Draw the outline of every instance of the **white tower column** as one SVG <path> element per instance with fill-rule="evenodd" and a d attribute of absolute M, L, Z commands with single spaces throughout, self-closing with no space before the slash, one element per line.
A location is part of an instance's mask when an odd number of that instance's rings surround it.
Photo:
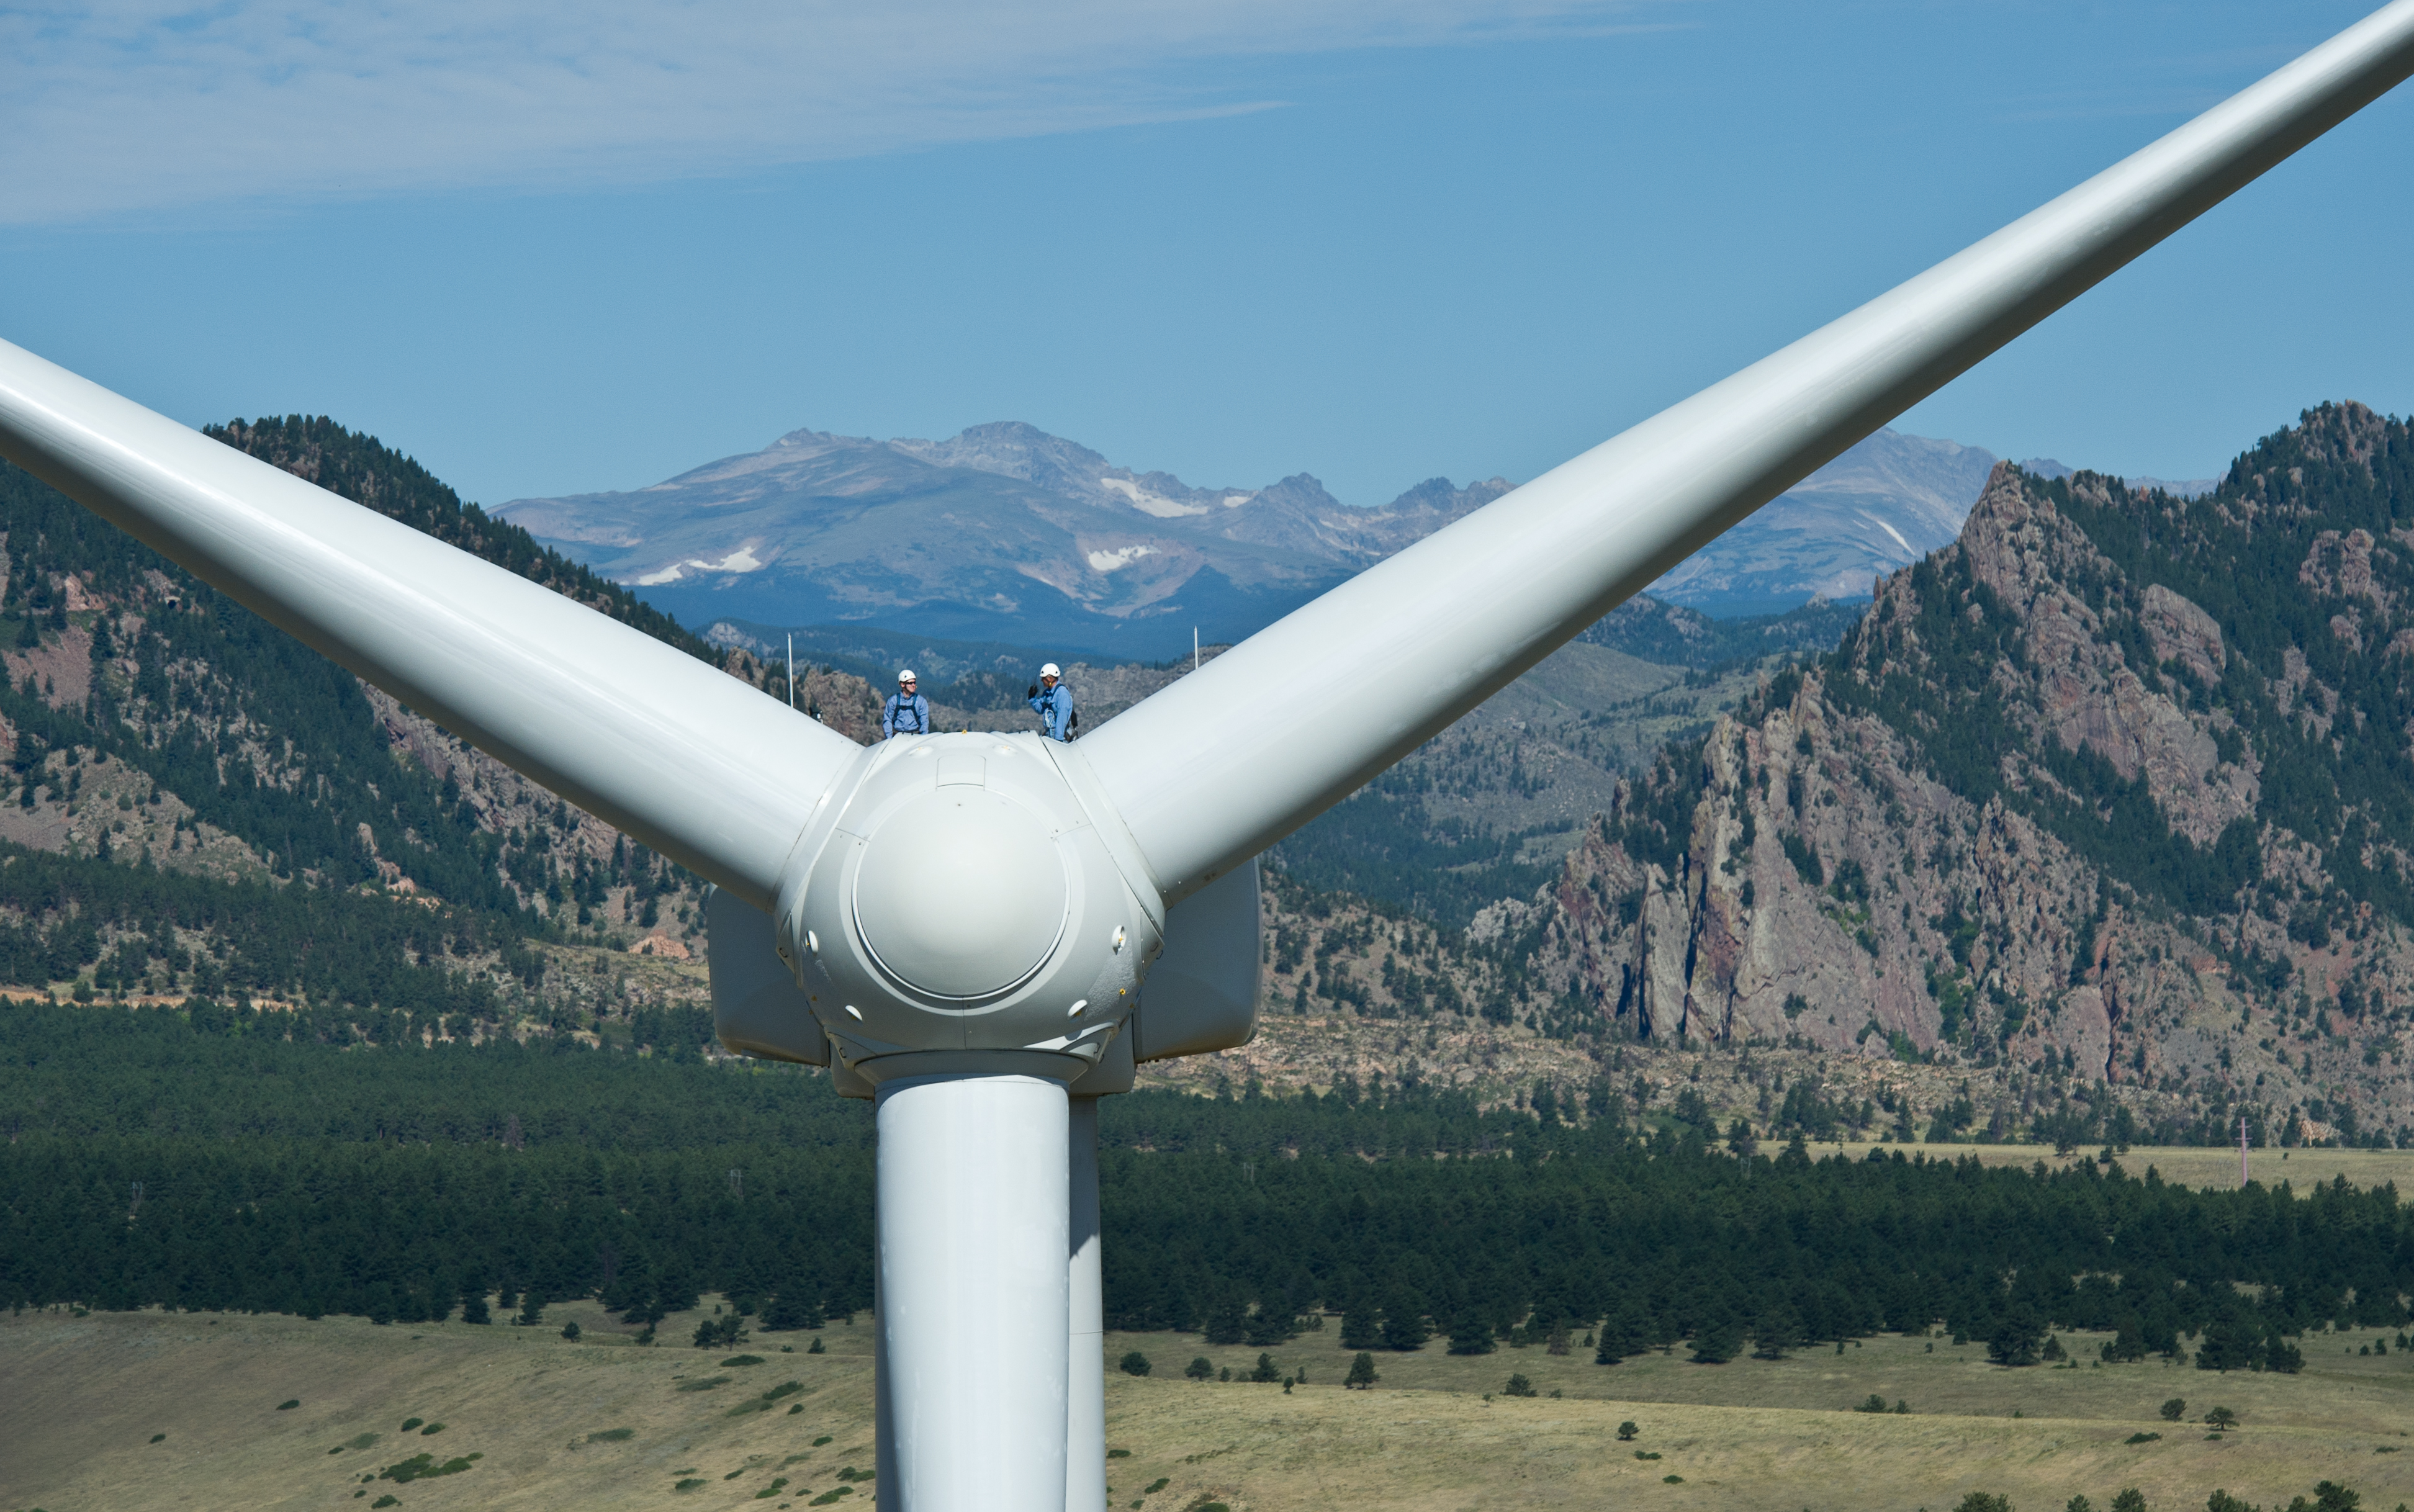
<path fill-rule="evenodd" d="M 1068 1123 L 1068 1203 L 1069 1313 L 1065 1489 L 1065 1512 L 1100 1512 L 1106 1504 L 1101 1251 L 1097 1157 L 1098 1097 L 1072 1097 Z"/>
<path fill-rule="evenodd" d="M 886 1512 L 1065 1512 L 1067 1410 L 1064 1389 L 1068 1339 L 1068 1098 L 1061 1083 L 1024 1075 L 952 1074 L 884 1082 L 877 1092 L 877 1226 L 880 1342 L 878 1501 Z"/>

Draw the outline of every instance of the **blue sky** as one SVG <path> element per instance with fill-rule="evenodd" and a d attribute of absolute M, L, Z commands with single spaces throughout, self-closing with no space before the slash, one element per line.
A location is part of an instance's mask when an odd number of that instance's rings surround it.
<path fill-rule="evenodd" d="M 231 0 L 202 7 L 128 3 L 0 9 L 0 334 L 190 422 L 305 409 L 380 434 L 481 500 L 641 485 L 797 427 L 921 437 L 1016 418 L 1200 485 L 1252 486 L 1309 470 L 1349 503 L 1379 503 L 1426 476 L 1527 478 L 1854 305 L 2079 180 L 2361 16 L 2363 3 L 1647 0 L 1417 0 L 965 6 L 961 1 L 566 7 L 507 0 L 366 7 Z M 2129 473 L 2199 477 L 2308 404 L 2338 396 L 2414 410 L 2414 85 L 2381 102 L 1907 417 L 1904 429 Z"/>

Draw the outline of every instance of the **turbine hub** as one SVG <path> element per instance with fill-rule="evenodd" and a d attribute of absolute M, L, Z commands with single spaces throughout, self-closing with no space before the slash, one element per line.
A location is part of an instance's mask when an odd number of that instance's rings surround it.
<path fill-rule="evenodd" d="M 1089 781 L 1077 751 L 1030 735 L 961 734 L 902 738 L 870 749 L 819 806 L 776 905 L 780 947 L 830 1044 L 833 1065 L 873 1084 L 906 1076 L 971 1071 L 1022 1072 L 1071 1082 L 1096 1066 L 1120 1035 L 1164 936 L 1163 907 L 1137 851 L 1103 801 L 1083 801 Z"/>
<path fill-rule="evenodd" d="M 1030 808 L 980 787 L 955 783 L 916 798 L 887 817 L 867 840 L 855 872 L 852 905 L 855 932 L 872 960 L 907 990 L 935 1001 L 967 1004 L 996 997 L 1024 983 L 1044 965 L 1065 933 L 1069 892 L 1065 857 L 1048 823 Z"/>

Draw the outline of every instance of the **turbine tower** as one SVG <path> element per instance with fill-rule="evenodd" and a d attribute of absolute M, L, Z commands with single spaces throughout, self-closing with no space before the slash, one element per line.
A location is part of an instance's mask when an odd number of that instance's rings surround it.
<path fill-rule="evenodd" d="M 2414 0 L 2397 0 L 2268 78 L 1931 270 L 1366 571 L 1070 747 L 1026 735 L 934 734 L 860 749 L 813 720 L 623 625 L 205 437 L 19 348 L 0 342 L 0 452 L 369 681 L 709 880 L 713 992 L 722 1040 L 734 1050 L 827 1066 L 841 1089 L 876 1103 L 879 1499 L 907 1512 L 1098 1512 L 1104 1502 L 1095 1098 L 1129 1088 L 1136 1062 L 1235 1045 L 1252 1032 L 1258 963 L 1255 856 L 1453 721 L 1713 537 L 2401 81 L 2414 67 Z M 1347 672 L 1360 718 L 1324 721 L 1317 686 L 1285 674 L 1306 660 Z"/>

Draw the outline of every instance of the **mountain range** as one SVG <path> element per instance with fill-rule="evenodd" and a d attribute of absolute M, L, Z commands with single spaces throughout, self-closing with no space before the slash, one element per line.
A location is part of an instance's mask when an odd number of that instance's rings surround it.
<path fill-rule="evenodd" d="M 1880 1107 L 2019 1127 L 2066 1098 L 2124 1107 L 2171 1134 L 2211 1138 L 2242 1116 L 2270 1137 L 2414 1140 L 2414 436 L 2404 422 L 2336 405 L 2256 444 L 2208 494 L 1998 463 L 1953 542 L 1885 577 L 1868 612 L 1829 604 L 1742 621 L 1637 600 L 1276 850 L 1270 1015 L 1402 1038 L 1451 1030 L 1498 1096 L 1516 1092 L 1492 1067 L 1564 1080 L 1706 1046 L 1855 1067 Z M 648 1033 L 647 1015 L 696 991 L 662 959 L 699 950 L 693 882 L 304 650 L 22 475 L 0 467 L 1 746 L 14 750 L 0 826 L 0 979 L 26 988 L 167 999 L 249 991 L 307 1011 L 312 1035 Z M 296 417 L 212 434 L 617 616 L 867 739 L 877 697 L 862 678 L 822 663 L 787 690 L 768 642 L 715 645 L 474 506 L 371 438 Z M 954 644 L 956 718 L 1013 718 L 1022 675 L 1004 644 Z M 1181 667 L 1074 666 L 1101 723 Z M 1291 1042 L 1271 1023 L 1259 1061 Z"/>
<path fill-rule="evenodd" d="M 1165 657 L 1188 648 L 1194 629 L 1209 641 L 1238 639 L 1385 556 L 1507 491 L 1500 479 L 1459 489 L 1437 479 L 1378 510 L 1349 510 L 1304 473 L 1258 489 L 1195 489 L 1162 472 L 1139 473 L 1022 423 L 978 425 L 946 441 L 875 440 L 797 430 L 760 452 L 711 463 L 644 490 L 511 502 L 495 512 L 693 625 L 727 618 L 780 626 L 843 623 L 956 639 L 1078 646 L 1125 658 Z"/>
<path fill-rule="evenodd" d="M 756 452 L 718 460 L 641 490 L 511 501 L 494 512 L 693 626 L 726 621 L 761 639 L 769 627 L 844 626 L 917 636 L 1075 648 L 1104 659 L 1165 659 L 1187 650 L 1193 630 L 1208 643 L 1237 641 L 1324 589 L 1509 491 L 1507 480 L 1424 482 L 1378 509 L 1345 506 L 1305 472 L 1259 487 L 1197 488 L 1164 471 L 1137 471 L 1024 423 L 979 424 L 947 440 L 874 440 L 798 429 Z M 1886 431 L 1867 439 L 1655 584 L 1654 597 L 1720 617 L 1781 613 L 1812 599 L 1864 599 L 1874 579 L 1951 541 L 1996 459 L 1980 449 Z"/>

